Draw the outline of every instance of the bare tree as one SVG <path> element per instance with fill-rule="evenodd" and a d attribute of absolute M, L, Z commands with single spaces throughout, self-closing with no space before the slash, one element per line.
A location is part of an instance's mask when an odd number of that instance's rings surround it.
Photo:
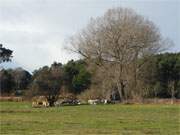
<path fill-rule="evenodd" d="M 110 82 L 115 83 L 120 94 L 121 99 L 124 100 L 128 95 L 128 90 L 132 92 L 136 92 L 137 88 L 137 74 L 139 70 L 140 72 L 141 66 L 145 63 L 139 63 L 138 59 L 147 57 L 151 55 L 159 52 L 162 48 L 162 38 L 160 33 L 156 26 L 152 22 L 140 15 L 136 14 L 133 10 L 125 8 L 114 8 L 116 9 L 111 9 L 106 12 L 102 17 L 98 17 L 94 19 L 92 19 L 85 29 L 84 29 L 79 33 L 71 38 L 70 46 L 71 44 L 71 50 L 79 54 L 97 65 L 102 69 L 103 69 L 106 74 L 106 79 Z"/>

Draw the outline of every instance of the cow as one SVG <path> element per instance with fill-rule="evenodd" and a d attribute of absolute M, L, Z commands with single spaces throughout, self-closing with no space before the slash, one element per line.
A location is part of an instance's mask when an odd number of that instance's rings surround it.
<path fill-rule="evenodd" d="M 48 100 L 43 97 L 36 97 L 33 99 L 32 106 L 33 107 L 48 107 L 49 106 L 49 102 L 47 101 Z"/>
<path fill-rule="evenodd" d="M 94 104 L 95 105 L 100 103 L 102 102 L 98 99 L 93 99 L 95 100 L 90 99 L 89 101 L 88 99 L 88 103 L 92 105 Z"/>

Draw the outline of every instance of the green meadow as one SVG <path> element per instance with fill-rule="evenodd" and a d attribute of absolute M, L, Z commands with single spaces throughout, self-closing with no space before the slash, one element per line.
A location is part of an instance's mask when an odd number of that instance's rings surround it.
<path fill-rule="evenodd" d="M 46 108 L 32 108 L 30 103 L 24 102 L 0 102 L 0 134 L 5 135 L 60 135 L 64 134 L 69 135 L 86 135 L 90 134 L 93 135 L 97 134 L 101 134 L 130 135 L 180 135 L 180 105 L 123 105 L 119 104 L 109 105 L 88 105 L 70 106 L 66 106 Z"/>

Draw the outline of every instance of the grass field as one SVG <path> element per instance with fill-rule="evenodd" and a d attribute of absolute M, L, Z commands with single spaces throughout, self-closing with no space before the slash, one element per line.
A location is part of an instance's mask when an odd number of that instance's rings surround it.
<path fill-rule="evenodd" d="M 92 105 L 70 106 L 47 108 L 32 108 L 30 103 L 20 102 L 0 102 L 0 134 L 9 135 L 50 135 L 73 134 L 77 135 L 98 134 L 106 134 L 129 135 L 139 135 L 143 134 L 164 135 L 180 135 L 180 106 L 176 105 L 117 105 Z"/>

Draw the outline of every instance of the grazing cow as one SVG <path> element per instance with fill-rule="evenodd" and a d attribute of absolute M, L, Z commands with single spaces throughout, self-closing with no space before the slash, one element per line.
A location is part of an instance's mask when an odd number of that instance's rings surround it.
<path fill-rule="evenodd" d="M 80 103 L 80 101 L 75 99 L 62 99 L 64 100 L 60 100 L 55 102 L 55 106 L 66 105 L 79 105 Z"/>
<path fill-rule="evenodd" d="M 100 101 L 99 99 L 94 99 L 96 100 L 88 100 L 88 103 L 92 105 L 94 104 L 95 105 L 101 102 Z"/>
<path fill-rule="evenodd" d="M 49 106 L 49 102 L 45 99 L 42 97 L 36 98 L 38 97 L 34 98 L 34 99 L 32 103 L 32 107 L 48 107 Z"/>
<path fill-rule="evenodd" d="M 32 103 L 32 107 L 48 107 L 49 105 L 50 104 L 46 101 L 33 101 Z"/>
<path fill-rule="evenodd" d="M 80 102 L 78 100 L 72 99 L 66 99 L 62 101 L 61 104 L 64 105 L 76 105 Z"/>
<path fill-rule="evenodd" d="M 106 99 L 104 99 L 103 102 L 104 104 L 108 104 L 108 100 Z"/>
<path fill-rule="evenodd" d="M 101 99 L 101 102 L 99 103 L 105 104 L 109 104 L 111 102 L 107 99 Z"/>

